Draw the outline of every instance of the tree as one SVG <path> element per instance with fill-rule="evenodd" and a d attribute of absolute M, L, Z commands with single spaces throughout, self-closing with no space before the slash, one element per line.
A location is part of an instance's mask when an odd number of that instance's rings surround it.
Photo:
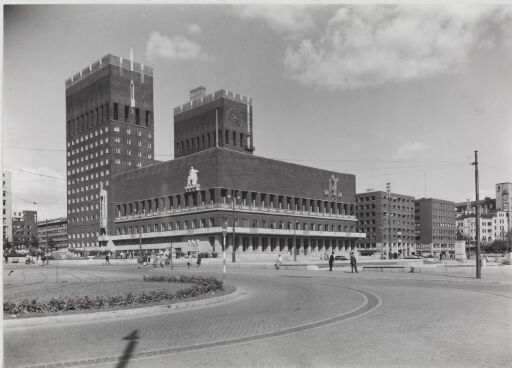
<path fill-rule="evenodd" d="M 3 250 L 4 254 L 8 252 L 9 252 L 10 248 L 11 250 L 12 245 L 9 241 L 8 239 L 4 239 L 3 244 Z"/>
<path fill-rule="evenodd" d="M 51 238 L 49 238 L 47 242 L 47 251 L 50 252 L 55 250 L 55 245 L 56 247 L 55 241 Z"/>

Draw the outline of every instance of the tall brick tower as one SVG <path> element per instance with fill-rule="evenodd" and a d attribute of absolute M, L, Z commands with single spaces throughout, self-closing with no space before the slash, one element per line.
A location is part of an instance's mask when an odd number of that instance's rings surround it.
<path fill-rule="evenodd" d="M 206 94 L 206 88 L 202 86 L 190 91 L 190 102 L 178 107 L 174 108 L 174 149 L 176 158 L 204 150 L 213 147 L 222 147 L 251 154 L 254 150 L 253 133 L 252 102 L 250 98 L 223 89 L 210 94 Z"/>
<path fill-rule="evenodd" d="M 102 229 L 100 220 L 108 215 L 100 213 L 100 201 L 107 199 L 100 197 L 100 190 L 108 188 L 111 175 L 154 164 L 153 83 L 153 68 L 134 62 L 132 57 L 125 59 L 109 54 L 103 57 L 66 81 L 66 120 L 67 186 L 68 243 L 70 248 L 79 248 L 87 251 L 98 249 L 98 237 Z"/>

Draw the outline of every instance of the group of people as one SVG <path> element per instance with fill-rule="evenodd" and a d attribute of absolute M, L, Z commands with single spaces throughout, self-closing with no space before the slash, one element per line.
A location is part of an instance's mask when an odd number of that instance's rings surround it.
<path fill-rule="evenodd" d="M 355 269 L 356 274 L 357 272 L 358 274 L 357 265 L 357 261 L 353 252 L 351 252 L 350 255 L 351 272 L 353 273 Z M 329 269 L 331 272 L 334 264 L 334 253 L 333 251 L 329 258 Z"/>
<path fill-rule="evenodd" d="M 357 265 L 357 261 L 355 256 L 353 252 L 351 252 L 350 255 L 351 272 L 353 273 L 354 271 L 358 274 Z M 274 265 L 277 270 L 281 267 L 283 263 L 283 259 L 281 255 L 282 254 L 279 254 L 276 260 Z M 332 252 L 332 253 L 328 259 L 329 265 L 329 269 L 331 272 L 335 261 L 334 252 Z"/>
<path fill-rule="evenodd" d="M 41 266 L 48 265 L 49 263 L 49 258 L 46 256 L 45 255 L 37 256 L 36 260 L 34 260 L 34 257 L 28 254 L 25 257 L 25 264 L 28 265 L 35 264 L 37 261 L 37 264 Z"/>

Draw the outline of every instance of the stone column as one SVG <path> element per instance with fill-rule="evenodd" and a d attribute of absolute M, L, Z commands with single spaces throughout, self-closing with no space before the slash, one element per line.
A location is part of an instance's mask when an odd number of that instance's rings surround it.
<path fill-rule="evenodd" d="M 256 242 L 256 251 L 260 253 L 262 252 L 263 240 L 264 239 L 260 236 L 258 236 L 255 238 Z"/>
<path fill-rule="evenodd" d="M 205 203 L 206 205 L 210 205 L 211 201 L 210 189 L 206 189 L 205 192 Z"/>

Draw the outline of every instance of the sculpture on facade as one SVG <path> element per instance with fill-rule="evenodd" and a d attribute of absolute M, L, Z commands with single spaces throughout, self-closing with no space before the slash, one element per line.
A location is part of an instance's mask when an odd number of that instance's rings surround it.
<path fill-rule="evenodd" d="M 192 166 L 191 165 L 187 182 L 187 186 L 197 186 L 198 184 L 198 175 L 197 175 L 199 171 Z"/>

